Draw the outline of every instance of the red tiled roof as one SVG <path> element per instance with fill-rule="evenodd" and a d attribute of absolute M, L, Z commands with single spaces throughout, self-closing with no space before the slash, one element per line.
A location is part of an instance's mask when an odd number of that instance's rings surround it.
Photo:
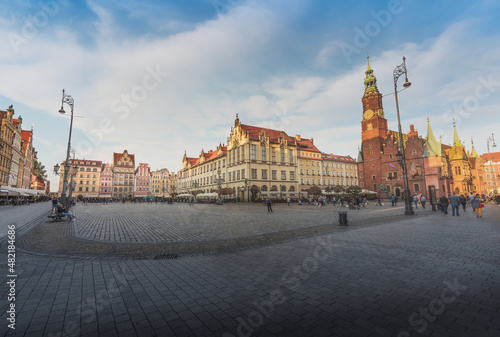
<path fill-rule="evenodd" d="M 264 130 L 267 136 L 268 135 L 269 137 L 271 142 L 274 143 L 278 143 L 278 141 L 279 135 L 283 133 L 287 142 L 292 143 L 294 143 L 295 139 L 290 137 L 285 133 L 287 132 L 277 130 L 269 129 L 266 128 L 241 124 L 242 129 L 246 130 L 249 134 L 250 141 L 251 140 L 260 140 L 259 136 L 262 130 Z"/>
<path fill-rule="evenodd" d="M 317 152 L 319 153 L 320 151 L 313 143 L 310 139 L 307 139 L 303 138 L 299 141 L 297 141 L 298 150 L 301 151 L 306 151 Z"/>
<path fill-rule="evenodd" d="M 500 162 L 500 152 L 490 152 L 490 154 L 486 153 L 481 156 L 485 162 L 489 161 L 491 155 L 491 161 L 494 162 Z"/>
<path fill-rule="evenodd" d="M 336 161 L 340 161 L 351 162 L 356 163 L 356 160 L 349 156 L 343 156 L 339 155 L 322 153 L 322 159 Z"/>
<path fill-rule="evenodd" d="M 124 153 L 113 153 L 113 164 L 116 164 L 117 162 L 123 154 Z M 129 155 L 131 159 L 135 166 L 135 158 L 133 154 L 129 154 Z"/>
<path fill-rule="evenodd" d="M 29 141 L 31 137 L 31 131 L 23 130 L 22 131 L 22 140 L 25 140 L 24 150 L 26 150 L 28 146 Z"/>

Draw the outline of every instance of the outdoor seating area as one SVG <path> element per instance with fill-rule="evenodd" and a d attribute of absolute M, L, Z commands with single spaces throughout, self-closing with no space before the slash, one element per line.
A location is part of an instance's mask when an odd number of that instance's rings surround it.
<path fill-rule="evenodd" d="M 16 188 L 2 185 L 0 188 L 0 206 L 9 206 L 28 205 L 39 201 L 43 201 L 47 200 L 45 194 L 45 190 L 39 190 Z"/>

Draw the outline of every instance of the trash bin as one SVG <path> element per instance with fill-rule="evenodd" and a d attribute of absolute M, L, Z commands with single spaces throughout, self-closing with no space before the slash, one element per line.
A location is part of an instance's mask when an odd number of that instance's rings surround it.
<path fill-rule="evenodd" d="M 346 211 L 339 211 L 338 213 L 339 221 L 339 225 L 346 226 L 348 226 L 347 213 Z"/>

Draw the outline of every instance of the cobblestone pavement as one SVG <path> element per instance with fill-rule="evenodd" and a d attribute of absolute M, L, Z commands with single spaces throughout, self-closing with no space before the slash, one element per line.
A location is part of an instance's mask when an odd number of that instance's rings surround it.
<path fill-rule="evenodd" d="M 0 335 L 17 336 L 355 336 L 497 336 L 500 329 L 500 260 L 498 250 L 500 239 L 500 207 L 487 205 L 482 218 L 477 218 L 469 209 L 458 217 L 420 210 L 414 217 L 400 217 L 390 208 L 363 210 L 349 213 L 353 226 L 331 229 L 332 209 L 289 209 L 282 205 L 277 206 L 272 214 L 267 214 L 263 209 L 246 205 L 207 206 L 190 215 L 189 205 L 173 205 L 186 214 L 178 219 L 209 218 L 209 212 L 214 211 L 213 220 L 218 218 L 217 212 L 235 213 L 221 220 L 222 225 L 231 227 L 230 221 L 254 214 L 260 221 L 269 215 L 268 226 L 276 226 L 277 232 L 297 231 L 305 227 L 331 226 L 329 230 L 223 253 L 188 255 L 171 259 L 100 258 L 98 253 L 72 255 L 72 250 L 32 254 L 28 243 L 16 254 L 16 330 L 8 329 L 8 293 L 6 263 L 3 263 Z M 87 225 L 83 220 L 90 212 L 97 217 L 97 208 L 78 206 L 76 212 L 79 220 L 75 226 L 58 222 L 60 237 L 74 238 L 73 252 L 88 241 L 100 245 L 148 245 L 144 242 L 132 243 L 132 236 L 102 235 L 96 227 L 92 235 L 90 217 Z M 172 235 L 165 234 L 171 230 L 160 231 L 153 245 L 178 244 L 179 240 L 194 240 L 195 244 L 207 239 L 219 240 L 218 233 L 225 232 L 215 226 L 204 238 L 203 233 L 193 233 L 172 223 Z M 134 237 L 145 241 L 147 224 L 158 224 L 156 217 L 164 217 L 149 205 L 145 210 L 153 216 L 136 230 L 130 229 L 121 231 L 135 233 Z M 253 224 L 255 231 L 237 228 L 221 238 L 236 241 L 239 234 L 266 235 L 265 224 Z M 57 241 L 52 232 L 39 230 L 48 222 L 25 234 L 27 239 L 38 233 Z M 233 223 L 233 227 L 244 227 L 248 223 L 243 219 Z M 210 227 L 210 221 L 200 222 L 202 231 Z M 187 219 L 184 224 L 194 226 Z M 93 235 L 93 240 L 82 240 Z M 5 239 L 0 245 L 5 249 Z"/>
<path fill-rule="evenodd" d="M 19 241 L 19 247 L 32 251 L 61 255 L 82 256 L 151 258 L 183 254 L 210 253 L 271 243 L 308 235 L 338 230 L 338 211 L 345 211 L 352 226 L 371 225 L 375 223 L 403 218 L 402 211 L 403 207 L 370 207 L 353 210 L 331 205 L 325 207 L 276 204 L 272 213 L 268 212 L 266 207 L 257 204 L 229 203 L 223 206 L 208 204 L 195 204 L 177 203 L 173 205 L 159 204 L 111 204 L 107 205 L 95 204 L 83 205 L 73 208 L 77 218 L 77 222 L 47 222 Z M 417 216 L 429 215 L 431 210 L 417 210 Z"/>

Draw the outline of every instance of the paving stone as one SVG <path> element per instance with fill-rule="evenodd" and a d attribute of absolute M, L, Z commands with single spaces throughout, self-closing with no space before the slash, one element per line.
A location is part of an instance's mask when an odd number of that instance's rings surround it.
<path fill-rule="evenodd" d="M 468 213 L 458 219 L 419 209 L 414 217 L 401 216 L 402 208 L 365 209 L 348 215 L 353 218 L 348 228 L 326 225 L 334 207 L 284 210 L 277 206 L 272 220 L 255 205 L 233 204 L 219 208 L 202 205 L 190 208 L 178 203 L 164 216 L 167 205 L 116 205 L 111 207 L 91 205 L 82 210 L 77 224 L 64 225 L 44 222 L 24 224 L 32 229 L 20 235 L 16 263 L 18 270 L 18 327 L 25 333 L 58 334 L 75 321 L 81 336 L 108 335 L 222 335 L 227 332 L 235 335 L 241 320 L 248 322 L 250 312 L 260 312 L 254 304 L 269 300 L 271 291 L 279 289 L 287 300 L 273 303 L 273 309 L 258 328 L 253 328 L 253 335 L 299 336 L 310 335 L 318 336 L 345 335 L 395 336 L 403 330 L 415 334 L 418 327 L 409 323 L 412 314 L 423 320 L 420 308 L 429 308 L 442 293 L 456 282 L 465 288 L 458 295 L 449 290 L 446 295 L 455 297 L 425 330 L 423 336 L 447 336 L 451 335 L 494 336 L 500 327 L 498 304 L 500 300 L 498 245 L 500 214 L 494 206 L 487 205 L 488 215 L 480 221 Z M 302 279 L 293 269 L 304 272 L 319 247 L 327 257 Z M 176 259 L 152 260 L 168 249 L 180 255 Z M 292 290 L 284 274 L 288 270 L 288 278 L 297 277 L 297 288 Z M 1 312 L 0 319 L 5 322 L 6 312 Z M 5 241 L 0 241 L 1 248 L 5 250 Z"/>

